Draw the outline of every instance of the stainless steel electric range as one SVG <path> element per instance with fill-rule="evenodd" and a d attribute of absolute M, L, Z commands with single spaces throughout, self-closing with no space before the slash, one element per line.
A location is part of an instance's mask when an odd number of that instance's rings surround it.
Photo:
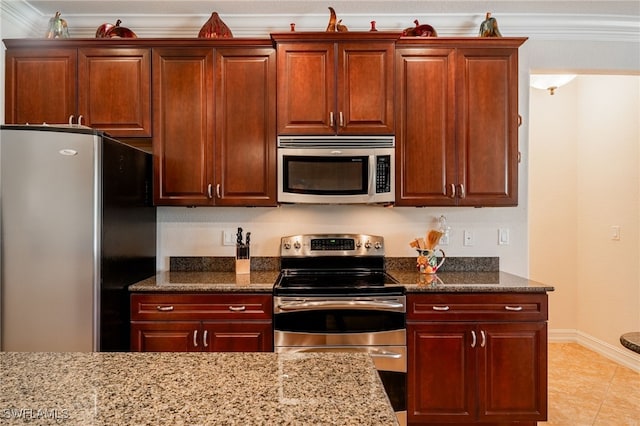
<path fill-rule="evenodd" d="M 274 287 L 274 344 L 276 352 L 358 351 L 370 354 L 400 421 L 406 417 L 406 374 L 407 368 L 405 320 L 406 302 L 404 288 L 385 272 L 385 251 L 383 237 L 359 234 L 289 235 L 281 239 L 281 272 Z"/>

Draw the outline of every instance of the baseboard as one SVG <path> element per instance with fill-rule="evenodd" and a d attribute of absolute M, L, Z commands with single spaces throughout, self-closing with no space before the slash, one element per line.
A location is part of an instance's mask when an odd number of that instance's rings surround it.
<path fill-rule="evenodd" d="M 548 339 L 550 343 L 577 343 L 609 359 L 635 371 L 640 372 L 640 355 L 636 354 L 629 350 L 623 347 L 619 348 L 598 339 L 585 333 L 575 329 L 551 329 L 548 334 Z"/>

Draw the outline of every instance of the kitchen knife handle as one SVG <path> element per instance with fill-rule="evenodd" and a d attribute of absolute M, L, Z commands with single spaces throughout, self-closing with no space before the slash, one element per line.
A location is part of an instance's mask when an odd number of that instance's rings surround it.
<path fill-rule="evenodd" d="M 212 193 L 212 184 L 208 184 L 207 191 L 207 195 L 209 199 L 211 199 L 213 198 Z"/>
<path fill-rule="evenodd" d="M 221 198 L 221 186 L 222 185 L 218 184 L 216 186 L 216 194 L 217 198 Z"/>
<path fill-rule="evenodd" d="M 193 334 L 193 345 L 194 347 L 198 347 L 197 338 L 198 330 L 196 329 Z"/>

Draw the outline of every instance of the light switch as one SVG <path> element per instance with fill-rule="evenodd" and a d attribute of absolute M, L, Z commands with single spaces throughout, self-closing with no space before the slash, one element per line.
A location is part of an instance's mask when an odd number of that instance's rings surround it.
<path fill-rule="evenodd" d="M 233 231 L 229 230 L 225 230 L 224 232 L 223 230 L 223 245 L 226 246 L 232 246 L 236 244 L 236 235 Z"/>
<path fill-rule="evenodd" d="M 501 245 L 509 245 L 510 241 L 510 236 L 509 229 L 507 228 L 500 228 L 498 231 L 498 244 Z"/>
<path fill-rule="evenodd" d="M 620 226 L 616 225 L 612 226 L 611 227 L 611 240 L 615 240 L 616 241 L 620 240 Z"/>

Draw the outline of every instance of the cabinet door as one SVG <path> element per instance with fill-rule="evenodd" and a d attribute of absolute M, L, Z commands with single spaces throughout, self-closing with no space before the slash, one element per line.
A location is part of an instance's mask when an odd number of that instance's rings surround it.
<path fill-rule="evenodd" d="M 206 322 L 203 324 L 205 343 L 205 350 L 213 352 L 268 352 L 273 351 L 273 338 L 272 325 L 271 321 L 263 321 L 261 322 Z"/>
<path fill-rule="evenodd" d="M 55 124 L 68 123 L 70 115 L 76 115 L 76 100 L 77 52 L 75 48 L 53 48 L 51 49 L 25 49 L 7 50 L 6 55 L 5 120 L 7 124 L 40 124 L 44 123 Z"/>
<path fill-rule="evenodd" d="M 377 135 L 394 134 L 394 42 L 342 42 L 338 44 L 337 83 L 337 105 L 334 116 L 336 127 L 338 134 L 368 134 Z"/>
<path fill-rule="evenodd" d="M 459 169 L 459 205 L 498 206 L 517 206 L 518 174 L 518 98 L 517 49 L 500 48 L 472 49 L 460 48 L 458 52 L 457 67 L 457 134 Z"/>
<path fill-rule="evenodd" d="M 335 46 L 333 42 L 309 42 L 299 43 L 279 43 L 277 47 L 277 134 L 330 135 L 335 134 L 336 106 L 335 65 Z"/>
<path fill-rule="evenodd" d="M 403 48 L 396 51 L 396 106 L 397 110 L 396 155 L 396 204 L 401 206 L 422 205 L 456 205 L 455 186 L 457 178 L 455 144 L 455 108 L 454 49 Z"/>
<path fill-rule="evenodd" d="M 153 50 L 152 60 L 153 70 L 153 108 L 154 199 L 157 205 L 213 205 L 213 187 L 214 71 L 214 53 L 212 49 L 204 48 L 162 48 Z"/>
<path fill-rule="evenodd" d="M 78 114 L 83 116 L 83 123 L 94 128 L 102 129 L 117 137 L 151 137 L 151 99 L 150 90 L 151 58 L 150 49 L 100 48 L 83 48 L 78 50 Z"/>
<path fill-rule="evenodd" d="M 276 197 L 276 132 L 275 128 L 276 84 L 275 51 L 271 48 L 219 49 L 216 53 L 216 124 L 215 165 L 216 205 L 230 205 L 273 206 L 277 204 Z"/>
<path fill-rule="evenodd" d="M 170 321 L 166 322 L 157 321 L 153 322 L 131 322 L 131 351 L 146 352 L 178 352 L 199 351 L 202 343 L 201 337 L 197 334 L 200 332 L 200 323 L 191 321 L 180 322 L 178 321 Z"/>
<path fill-rule="evenodd" d="M 476 351 L 473 347 L 472 326 L 466 323 L 432 323 L 407 323 L 408 341 L 408 390 L 407 394 L 408 422 L 472 422 L 476 417 L 475 407 L 476 391 Z"/>
<path fill-rule="evenodd" d="M 479 420 L 485 422 L 504 422 L 512 420 L 526 421 L 547 420 L 547 322 L 535 322 L 533 323 L 480 323 L 479 332 L 480 346 L 479 350 L 478 375 Z"/>

